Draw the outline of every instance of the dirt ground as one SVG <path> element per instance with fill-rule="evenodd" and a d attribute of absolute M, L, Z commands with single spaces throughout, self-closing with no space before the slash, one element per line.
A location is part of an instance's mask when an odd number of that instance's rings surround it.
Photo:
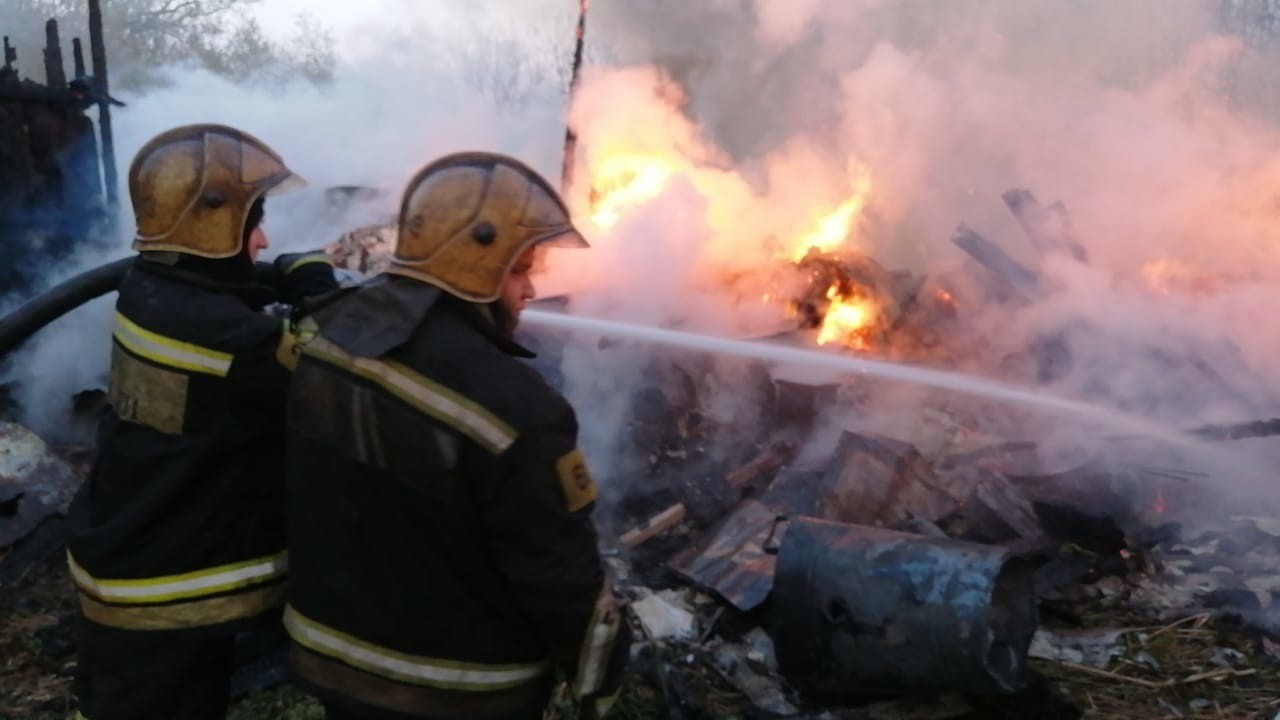
<path fill-rule="evenodd" d="M 1068 696 L 1089 720 L 1118 720 L 1134 718 L 1184 718 L 1188 720 L 1273 720 L 1280 711 L 1280 647 L 1261 635 L 1201 616 L 1192 616 L 1175 623 L 1147 624 L 1115 611 L 1090 617 L 1085 625 L 1129 629 L 1114 660 L 1104 670 L 1057 662 L 1034 660 L 1035 668 Z M 0 720 L 65 720 L 75 709 L 73 686 L 75 659 L 72 625 L 75 614 L 74 600 L 61 554 L 54 553 L 0 589 Z M 748 705 L 740 694 L 695 661 L 699 648 L 652 645 L 638 653 L 622 697 L 612 717 L 625 720 L 728 718 L 755 720 L 771 716 Z M 918 700 L 812 711 L 799 717 L 834 720 L 895 720 L 1015 718 L 954 699 Z M 286 684 L 235 699 L 229 720 L 322 720 L 323 712 L 314 700 Z M 547 720 L 567 720 L 573 716 L 566 703 L 558 703 L 547 712 Z M 658 689 L 652 680 L 656 674 L 676 681 Z"/>
<path fill-rule="evenodd" d="M 61 553 L 55 553 L 30 568 L 13 583 L 0 587 L 0 720 L 64 720 L 77 710 L 73 682 L 76 662 L 73 629 L 76 611 L 71 584 Z M 303 693 L 286 684 L 247 694 L 233 701 L 227 720 L 323 720 L 324 713 L 318 703 Z M 666 717 L 654 692 L 642 682 L 632 682 L 626 689 L 614 716 L 623 720 L 647 720 Z M 563 702 L 548 712 L 548 720 L 568 719 L 569 715 Z"/>

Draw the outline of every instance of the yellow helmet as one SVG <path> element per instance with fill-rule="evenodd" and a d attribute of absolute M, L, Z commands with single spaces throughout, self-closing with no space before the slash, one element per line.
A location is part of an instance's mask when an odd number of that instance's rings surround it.
<path fill-rule="evenodd" d="M 388 273 L 410 277 L 439 287 L 449 293 L 470 302 L 485 303 L 498 299 L 504 276 L 529 247 L 548 244 L 567 247 L 587 247 L 586 241 L 570 222 L 568 209 L 554 188 L 534 170 L 509 156 L 481 152 L 467 152 L 445 156 L 421 169 L 407 185 L 401 206 L 397 244 Z"/>
<path fill-rule="evenodd" d="M 209 258 L 226 258 L 238 254 L 243 246 L 246 217 L 253 204 L 267 193 L 276 194 L 304 187 L 306 182 L 287 168 L 279 155 L 259 139 L 231 127 L 209 124 L 181 126 L 158 135 L 141 148 L 133 159 L 128 176 L 130 194 L 135 213 L 137 233 L 133 248 L 140 251 L 169 251 Z"/>

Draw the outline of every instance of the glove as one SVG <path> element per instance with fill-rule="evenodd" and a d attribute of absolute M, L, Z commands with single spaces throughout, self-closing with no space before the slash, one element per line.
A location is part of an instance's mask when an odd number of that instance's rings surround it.
<path fill-rule="evenodd" d="M 322 252 L 306 252 L 304 253 L 294 253 L 282 254 L 275 259 L 272 264 L 279 277 L 283 279 L 288 277 L 292 273 L 306 265 L 314 263 L 323 263 L 333 268 L 333 261 L 328 255 Z"/>
<path fill-rule="evenodd" d="M 286 303 L 296 305 L 307 297 L 328 292 L 337 288 L 332 260 L 323 252 L 282 254 L 271 263 L 277 277 L 274 285 L 281 300 Z"/>

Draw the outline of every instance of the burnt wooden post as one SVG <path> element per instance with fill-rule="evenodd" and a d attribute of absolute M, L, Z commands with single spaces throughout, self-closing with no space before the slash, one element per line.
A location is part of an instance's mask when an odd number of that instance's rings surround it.
<path fill-rule="evenodd" d="M 81 78 L 87 75 L 83 52 L 82 43 L 79 37 L 73 39 L 73 52 L 74 72 L 76 78 Z"/>
<path fill-rule="evenodd" d="M 1065 252 L 1081 262 L 1086 261 L 1086 254 L 1075 235 L 1063 205 L 1059 202 L 1047 209 L 1041 205 L 1031 192 L 1023 188 L 1015 188 L 1002 193 L 1002 198 L 1023 229 L 1030 241 L 1040 253 Z"/>
<path fill-rule="evenodd" d="M 9 71 L 13 69 L 13 64 L 16 60 L 16 50 L 10 45 L 10 36 L 4 36 L 3 40 L 4 52 L 4 70 Z"/>
<path fill-rule="evenodd" d="M 46 79 L 46 86 L 57 89 L 66 89 L 67 83 L 64 68 L 57 21 L 51 18 L 46 24 L 46 46 L 44 50 L 44 59 Z"/>
<path fill-rule="evenodd" d="M 1004 281 L 1027 301 L 1035 301 L 1041 299 L 1044 293 L 1036 274 L 1015 260 L 998 247 L 965 225 L 960 224 L 953 233 L 951 241 Z"/>
<path fill-rule="evenodd" d="M 575 49 L 572 64 L 568 91 L 569 101 L 569 110 L 571 113 L 573 101 L 579 81 L 580 70 L 583 59 L 585 36 L 585 25 L 588 6 L 588 0 L 579 0 L 579 16 L 576 31 Z M 571 124 L 567 123 L 566 128 L 562 160 L 561 193 L 567 195 L 572 184 L 577 142 L 577 134 Z"/>
<path fill-rule="evenodd" d="M 106 195 L 108 206 L 113 209 L 118 205 L 118 179 L 115 163 L 113 135 L 109 105 L 109 87 L 107 61 L 103 33 L 101 7 L 101 0 L 88 0 L 90 41 L 93 66 L 94 92 L 98 100 L 103 172 Z"/>

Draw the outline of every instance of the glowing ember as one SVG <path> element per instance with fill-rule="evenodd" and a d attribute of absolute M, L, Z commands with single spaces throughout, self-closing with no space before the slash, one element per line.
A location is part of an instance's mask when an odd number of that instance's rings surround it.
<path fill-rule="evenodd" d="M 821 252 L 828 252 L 838 248 L 848 239 L 852 229 L 853 221 L 864 206 L 871 187 L 869 174 L 860 176 L 855 186 L 853 195 L 832 212 L 818 219 L 814 230 L 796 240 L 790 255 L 793 262 L 800 262 L 812 249 Z"/>
<path fill-rule="evenodd" d="M 657 197 L 674 171 L 672 164 L 664 158 L 644 155 L 615 155 L 607 158 L 596 168 L 592 186 L 591 209 L 591 219 L 599 228 L 609 228 L 615 225 L 621 217 L 623 209 Z"/>
<path fill-rule="evenodd" d="M 875 308 L 871 302 L 862 298 L 844 297 L 836 286 L 831 286 L 826 295 L 831 301 L 823 321 L 817 340 L 818 345 L 838 343 L 854 349 L 866 349 L 870 343 L 867 334 L 875 320 Z"/>

